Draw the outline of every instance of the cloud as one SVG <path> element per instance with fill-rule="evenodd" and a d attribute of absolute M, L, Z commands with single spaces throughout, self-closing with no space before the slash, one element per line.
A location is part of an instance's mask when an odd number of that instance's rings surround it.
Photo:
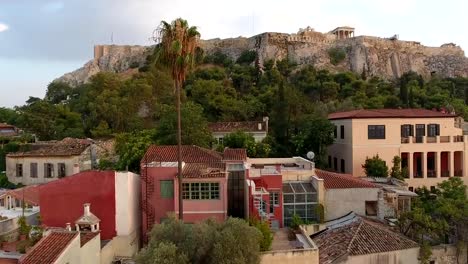
<path fill-rule="evenodd" d="M 41 11 L 47 13 L 55 13 L 63 9 L 64 7 L 64 3 L 60 1 L 55 1 L 57 2 L 50 2 L 42 6 Z"/>
<path fill-rule="evenodd" d="M 7 24 L 1 23 L 0 24 L 0 32 L 3 32 L 9 30 L 9 26 Z"/>

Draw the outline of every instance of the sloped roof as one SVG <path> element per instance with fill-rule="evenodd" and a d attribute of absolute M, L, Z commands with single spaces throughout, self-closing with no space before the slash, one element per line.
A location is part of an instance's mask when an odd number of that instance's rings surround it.
<path fill-rule="evenodd" d="M 39 185 L 31 185 L 12 190 L 10 190 L 0 195 L 2 196 L 6 195 L 10 195 L 14 197 L 19 200 L 20 200 L 24 199 L 28 204 L 36 206 L 39 206 Z"/>
<path fill-rule="evenodd" d="M 182 172 L 182 176 L 185 178 L 221 178 L 226 176 L 225 164 L 223 163 L 187 163 L 184 167 Z"/>
<path fill-rule="evenodd" d="M 315 169 L 316 176 L 319 178 L 324 180 L 324 187 L 327 189 L 336 189 L 357 188 L 380 188 L 376 184 L 354 177 L 349 174 L 344 174 L 338 173 L 317 169 Z"/>
<path fill-rule="evenodd" d="M 240 149 L 226 148 L 223 153 L 223 160 L 228 161 L 243 161 L 247 159 L 247 154 L 246 149 Z"/>
<path fill-rule="evenodd" d="M 78 232 L 70 232 L 64 231 L 62 232 L 53 232 L 42 239 L 25 255 L 21 258 L 19 263 L 24 264 L 53 264 L 71 242 L 74 239 L 78 236 Z"/>
<path fill-rule="evenodd" d="M 82 247 L 91 240 L 99 234 L 99 232 L 80 232 L 80 246 Z"/>
<path fill-rule="evenodd" d="M 182 156 L 182 161 L 186 163 L 190 163 L 219 162 L 222 160 L 222 155 L 218 152 L 200 147 L 193 145 L 183 145 L 181 150 Z M 141 161 L 142 163 L 159 162 L 177 162 L 177 146 L 173 145 L 159 146 L 155 145 L 151 145 L 148 149 Z"/>
<path fill-rule="evenodd" d="M 328 120 L 347 119 L 354 119 L 377 118 L 451 118 L 455 117 L 458 115 L 448 113 L 424 109 L 363 109 L 359 110 L 355 110 L 343 112 L 339 112 L 328 114 Z"/>
<path fill-rule="evenodd" d="M 11 153 L 6 156 L 10 157 L 36 157 L 59 156 L 76 156 L 82 154 L 86 149 L 92 142 L 87 139 L 66 138 L 60 141 L 53 141 L 44 143 L 34 144 L 33 143 L 32 150 L 28 151 L 22 152 Z"/>
<path fill-rule="evenodd" d="M 352 213 L 353 214 L 343 217 L 343 221 L 335 220 L 327 224 L 327 228 L 311 236 L 313 240 L 319 248 L 319 262 L 322 264 L 329 264 L 342 257 L 349 256 L 372 254 L 377 253 L 395 251 L 420 247 L 417 243 L 404 236 L 389 229 L 386 225 Z"/>
<path fill-rule="evenodd" d="M 210 123 L 208 127 L 209 127 L 210 131 L 215 132 L 234 132 L 238 131 L 251 132 L 262 132 L 266 131 L 267 127 L 266 122 L 262 121 L 240 121 L 238 122 L 222 122 Z M 259 124 L 261 124 L 260 130 L 259 128 Z"/>
<path fill-rule="evenodd" d="M 0 123 L 0 129 L 3 128 L 11 128 L 16 129 L 16 127 L 12 125 L 10 125 L 6 123 Z"/>

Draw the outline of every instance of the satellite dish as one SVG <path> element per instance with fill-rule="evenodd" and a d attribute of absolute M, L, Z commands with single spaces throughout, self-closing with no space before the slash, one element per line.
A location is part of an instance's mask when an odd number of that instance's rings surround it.
<path fill-rule="evenodd" d="M 309 160 L 313 160 L 315 156 L 314 152 L 310 151 L 307 153 L 307 157 Z"/>

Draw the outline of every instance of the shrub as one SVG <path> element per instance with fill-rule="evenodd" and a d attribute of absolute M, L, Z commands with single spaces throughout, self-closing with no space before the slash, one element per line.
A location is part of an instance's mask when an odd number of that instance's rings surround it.
<path fill-rule="evenodd" d="M 255 60 L 257 57 L 257 52 L 254 50 L 246 50 L 248 51 L 243 51 L 239 57 L 238 58 L 236 62 L 236 63 L 241 64 L 250 64 L 255 61 Z"/>
<path fill-rule="evenodd" d="M 249 220 L 249 225 L 257 228 L 262 234 L 262 240 L 260 243 L 260 250 L 262 251 L 266 251 L 270 250 L 272 244 L 273 238 L 273 236 L 268 222 L 264 221 L 260 221 L 259 219 L 251 217 Z"/>
<path fill-rule="evenodd" d="M 304 223 L 303 219 L 298 216 L 300 215 L 294 214 L 291 221 L 290 228 L 294 230 L 299 230 L 299 226 L 304 224 Z"/>
<path fill-rule="evenodd" d="M 384 160 L 381 159 L 378 154 L 371 158 L 367 157 L 365 162 L 366 163 L 361 166 L 364 168 L 366 176 L 369 177 L 387 177 L 388 175 L 388 168 Z"/>
<path fill-rule="evenodd" d="M 346 53 L 344 49 L 342 48 L 337 47 L 333 47 L 328 50 L 328 54 L 330 58 L 330 62 L 334 65 L 336 65 L 343 61 L 346 57 Z"/>

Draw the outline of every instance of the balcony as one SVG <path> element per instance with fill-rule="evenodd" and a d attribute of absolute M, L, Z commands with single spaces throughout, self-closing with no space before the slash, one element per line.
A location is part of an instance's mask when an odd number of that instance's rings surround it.
<path fill-rule="evenodd" d="M 458 135 L 454 136 L 434 136 L 436 137 L 428 136 L 421 136 L 415 137 L 411 136 L 407 137 L 401 137 L 401 143 L 404 144 L 410 144 L 414 143 L 418 144 L 423 143 L 433 144 L 438 143 L 451 143 L 468 142 L 468 138 L 466 136 L 462 135 Z"/>

